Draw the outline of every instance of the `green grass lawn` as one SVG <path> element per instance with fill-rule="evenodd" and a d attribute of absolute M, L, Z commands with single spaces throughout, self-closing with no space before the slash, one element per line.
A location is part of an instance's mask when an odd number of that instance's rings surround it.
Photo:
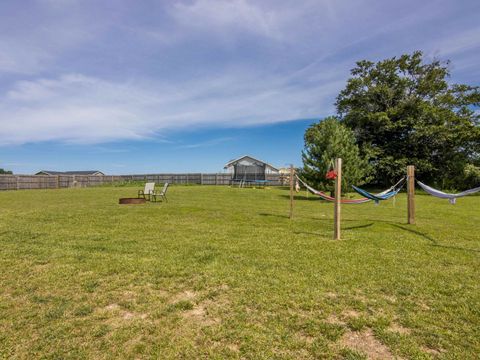
<path fill-rule="evenodd" d="M 403 193 L 394 202 L 342 206 L 342 241 L 332 241 L 333 206 L 302 194 L 296 197 L 294 220 L 288 220 L 288 191 L 280 189 L 241 189 L 225 187 L 175 186 L 169 190 L 169 203 L 122 206 L 117 204 L 119 197 L 136 195 L 136 188 L 109 187 L 78 189 L 0 192 L 0 358 L 131 358 L 194 359 L 198 358 L 293 359 L 333 358 L 476 359 L 480 353 L 480 197 L 461 198 L 454 207 L 448 201 L 417 194 L 417 225 L 406 225 L 406 199 Z"/>

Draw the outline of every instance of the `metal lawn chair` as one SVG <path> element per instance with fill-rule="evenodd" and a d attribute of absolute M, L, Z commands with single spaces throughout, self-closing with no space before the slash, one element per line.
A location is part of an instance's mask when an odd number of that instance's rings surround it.
<path fill-rule="evenodd" d="M 151 193 L 151 197 L 155 203 L 157 200 L 157 198 L 160 198 L 160 200 L 168 202 L 166 195 L 169 185 L 169 183 L 165 183 L 161 191 L 160 192 L 154 191 Z"/>
<path fill-rule="evenodd" d="M 145 184 L 144 190 L 138 190 L 138 198 L 143 198 L 150 201 L 151 199 L 152 194 L 155 192 L 155 184 L 154 182 L 150 182 Z"/>

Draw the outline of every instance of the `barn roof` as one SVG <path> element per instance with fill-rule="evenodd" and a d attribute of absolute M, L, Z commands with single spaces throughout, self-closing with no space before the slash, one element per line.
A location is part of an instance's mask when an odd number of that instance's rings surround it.
<path fill-rule="evenodd" d="M 245 155 L 238 158 L 231 160 L 227 163 L 225 164 L 224 169 L 225 169 L 236 164 L 238 162 L 246 158 L 249 158 L 255 161 L 266 165 L 274 170 L 278 171 L 278 169 L 270 164 L 266 162 L 248 155 Z"/>

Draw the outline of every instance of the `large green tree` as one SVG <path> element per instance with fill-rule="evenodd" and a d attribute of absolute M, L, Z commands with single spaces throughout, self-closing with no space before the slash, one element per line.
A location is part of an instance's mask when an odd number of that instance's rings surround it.
<path fill-rule="evenodd" d="M 479 88 L 474 86 L 449 84 L 449 62 L 426 61 L 421 51 L 380 61 L 376 63 L 369 61 L 359 61 L 351 72 L 352 76 L 338 96 L 336 103 L 338 115 L 344 125 L 353 130 L 362 154 L 369 157 L 376 184 L 388 184 L 404 174 L 407 163 L 416 165 L 418 177 L 426 181 L 445 187 L 464 187 L 465 169 L 471 164 L 478 164 L 480 160 L 480 142 L 479 113 L 474 110 L 480 103 Z"/>
<path fill-rule="evenodd" d="M 3 169 L 4 168 L 0 168 L 0 174 L 12 174 L 12 171 L 8 171 Z"/>
<path fill-rule="evenodd" d="M 310 183 L 315 186 L 324 189 L 331 190 L 333 185 L 332 180 L 327 180 L 325 176 L 333 164 L 334 159 L 339 157 L 343 159 L 342 173 L 345 187 L 347 183 L 359 185 L 363 183 L 365 175 L 368 171 L 368 164 L 366 160 L 360 156 L 359 149 L 355 142 L 355 137 L 352 131 L 340 123 L 336 117 L 329 117 L 321 121 L 310 126 L 305 132 L 304 139 L 305 144 L 302 156 L 304 166 L 301 172 L 302 176 Z"/>

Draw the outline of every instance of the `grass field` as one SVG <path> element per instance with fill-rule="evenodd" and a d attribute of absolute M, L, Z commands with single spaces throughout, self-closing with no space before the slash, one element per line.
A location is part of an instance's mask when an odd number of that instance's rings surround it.
<path fill-rule="evenodd" d="M 169 203 L 123 206 L 117 205 L 118 197 L 136 195 L 136 188 L 99 188 L 0 192 L 0 357 L 8 359 L 58 358 L 185 358 L 305 359 L 330 358 L 477 359 L 480 353 L 480 197 L 462 198 L 456 205 L 424 195 L 417 195 L 417 225 L 406 225 L 406 197 L 401 195 L 394 202 L 343 206 L 343 241 L 332 241 L 332 205 L 299 195 L 295 204 L 295 219 L 288 220 L 288 191 L 280 189 L 234 189 L 227 187 L 176 186 L 170 189 Z"/>

